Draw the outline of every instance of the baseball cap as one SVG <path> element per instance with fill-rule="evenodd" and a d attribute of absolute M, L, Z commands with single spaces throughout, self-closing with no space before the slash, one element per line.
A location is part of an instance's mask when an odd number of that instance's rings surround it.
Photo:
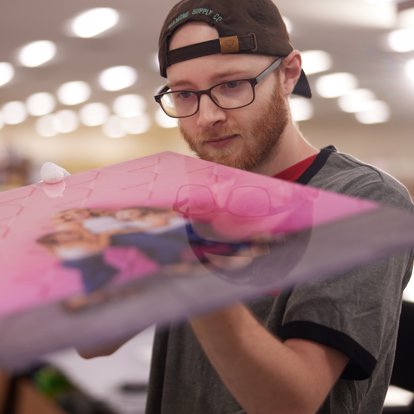
<path fill-rule="evenodd" d="M 161 76 L 166 77 L 166 70 L 172 64 L 203 56 L 220 53 L 224 54 L 233 53 L 244 53 L 284 57 L 289 55 L 293 48 L 283 19 L 276 5 L 270 0 L 181 0 L 171 10 L 167 16 L 160 33 L 158 54 Z M 219 35 L 218 39 L 198 43 L 172 50 L 169 50 L 169 41 L 176 29 L 189 22 L 204 22 L 215 28 Z M 310 98 L 312 94 L 306 75 L 302 69 L 300 77 L 292 93 Z"/>

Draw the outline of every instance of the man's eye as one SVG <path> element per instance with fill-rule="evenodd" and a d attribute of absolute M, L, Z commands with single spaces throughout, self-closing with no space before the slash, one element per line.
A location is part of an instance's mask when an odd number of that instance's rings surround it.
<path fill-rule="evenodd" d="M 192 92 L 188 91 L 180 91 L 175 93 L 176 97 L 181 100 L 187 100 L 193 97 L 194 94 Z"/>
<path fill-rule="evenodd" d="M 231 81 L 223 83 L 222 86 L 225 89 L 232 89 L 240 87 L 241 82 L 237 80 L 233 80 L 235 81 Z"/>

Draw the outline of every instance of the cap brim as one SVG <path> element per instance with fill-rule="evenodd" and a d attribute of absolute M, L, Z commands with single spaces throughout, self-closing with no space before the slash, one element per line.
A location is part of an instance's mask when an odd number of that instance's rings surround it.
<path fill-rule="evenodd" d="M 312 92 L 309 83 L 305 74 L 303 70 L 302 69 L 300 77 L 293 91 L 293 94 L 302 96 L 307 98 L 311 98 L 312 96 Z"/>

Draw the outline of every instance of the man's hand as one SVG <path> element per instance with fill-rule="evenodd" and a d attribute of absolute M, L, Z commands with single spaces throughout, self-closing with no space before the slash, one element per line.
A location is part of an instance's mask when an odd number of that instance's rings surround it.
<path fill-rule="evenodd" d="M 40 176 L 42 181 L 47 184 L 55 184 L 63 181 L 66 176 L 71 174 L 63 168 L 56 164 L 52 162 L 45 162 L 42 166 L 40 172 Z"/>

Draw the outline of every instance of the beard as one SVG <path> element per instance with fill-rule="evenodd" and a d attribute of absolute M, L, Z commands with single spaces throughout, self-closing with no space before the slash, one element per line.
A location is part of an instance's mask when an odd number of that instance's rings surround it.
<path fill-rule="evenodd" d="M 274 157 L 277 153 L 282 134 L 288 123 L 288 110 L 287 105 L 282 95 L 279 90 L 275 90 L 268 102 L 264 104 L 265 111 L 258 112 L 260 115 L 252 120 L 250 124 L 246 128 L 239 126 L 238 128 L 218 127 L 197 137 L 192 137 L 180 126 L 181 132 L 190 149 L 196 153 L 201 159 L 248 171 L 254 171 Z M 242 140 L 241 145 L 238 141 L 238 148 L 232 148 L 233 144 L 226 148 L 218 149 L 205 148 L 203 143 L 216 136 L 231 136 L 238 135 L 237 141 Z"/>

